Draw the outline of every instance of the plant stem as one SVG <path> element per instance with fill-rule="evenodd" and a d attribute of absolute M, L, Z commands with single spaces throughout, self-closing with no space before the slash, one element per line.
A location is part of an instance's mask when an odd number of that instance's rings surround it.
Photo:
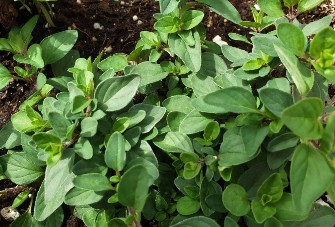
<path fill-rule="evenodd" d="M 142 227 L 140 223 L 138 222 L 136 213 L 133 207 L 128 206 L 128 208 L 127 206 L 129 212 L 134 218 L 133 223 L 135 227 Z"/>

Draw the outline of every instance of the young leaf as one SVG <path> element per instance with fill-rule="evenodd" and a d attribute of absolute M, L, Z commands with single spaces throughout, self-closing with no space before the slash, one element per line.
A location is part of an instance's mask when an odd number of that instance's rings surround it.
<path fill-rule="evenodd" d="M 122 171 L 126 163 L 125 141 L 125 139 L 120 132 L 114 132 L 109 139 L 106 146 L 105 158 L 105 162 L 109 168 L 111 168 L 115 170 L 116 171 Z"/>
<path fill-rule="evenodd" d="M 136 93 L 140 83 L 140 77 L 136 75 L 127 75 L 129 76 L 116 77 L 110 78 L 103 81 L 97 86 L 94 96 L 98 101 L 99 107 L 100 105 L 101 110 L 110 112 L 122 109 L 129 104 Z"/>
<path fill-rule="evenodd" d="M 320 197 L 329 187 L 332 182 L 335 178 L 335 174 L 329 166 L 328 162 L 320 152 L 320 151 L 316 149 L 310 145 L 304 144 L 300 144 L 295 150 L 292 160 L 290 173 L 291 185 L 290 184 L 294 203 L 297 209 L 304 211 L 309 211 L 316 199 Z"/>
<path fill-rule="evenodd" d="M 249 213 L 250 209 L 250 202 L 247 197 L 247 193 L 243 187 L 237 184 L 229 184 L 225 189 L 222 195 L 222 200 L 225 207 L 231 213 L 236 216 L 243 216 Z"/>
<path fill-rule="evenodd" d="M 147 197 L 149 188 L 152 183 L 152 179 L 148 173 L 145 167 L 141 165 L 135 165 L 126 171 L 123 175 L 120 181 L 118 189 L 118 197 L 119 201 L 122 205 L 127 206 L 133 207 L 137 211 L 142 211 Z"/>
<path fill-rule="evenodd" d="M 297 57 L 292 53 L 284 47 L 274 44 L 274 47 L 279 57 L 283 64 L 287 69 L 291 76 L 298 90 L 301 95 L 305 95 L 312 89 L 314 82 L 314 75 L 312 71 L 299 61 Z"/>
<path fill-rule="evenodd" d="M 98 121 L 92 117 L 85 117 L 81 122 L 81 131 L 80 135 L 83 137 L 93 137 L 97 132 L 98 125 Z"/>
<path fill-rule="evenodd" d="M 172 12 L 178 7 L 179 1 L 177 0 L 161 0 L 160 2 L 159 0 L 160 10 L 162 14 L 168 14 Z"/>
<path fill-rule="evenodd" d="M 212 10 L 221 16 L 231 21 L 236 24 L 238 24 L 241 22 L 241 18 L 239 13 L 235 7 L 227 0 L 198 0 L 196 1 L 207 5 L 212 9 L 210 10 Z"/>
<path fill-rule="evenodd" d="M 200 204 L 198 200 L 193 199 L 188 196 L 185 196 L 181 198 L 177 201 L 177 205 L 176 207 L 179 214 L 184 215 L 190 215 L 196 213 L 200 208 Z"/>
<path fill-rule="evenodd" d="M 202 21 L 204 17 L 204 13 L 201 11 L 195 10 L 191 10 L 183 13 L 181 17 L 182 27 L 185 30 L 189 30 L 195 27 L 196 26 Z"/>
<path fill-rule="evenodd" d="M 75 187 L 86 190 L 99 191 L 107 191 L 112 189 L 111 183 L 109 181 L 107 177 L 101 174 L 97 173 L 87 173 L 89 174 L 84 174 L 76 176 L 73 180 L 73 183 Z"/>
<path fill-rule="evenodd" d="M 231 87 L 225 89 L 219 90 L 204 96 L 194 99 L 191 103 L 198 111 L 208 113 L 227 113 L 231 112 L 236 113 L 259 113 L 259 110 L 257 108 L 255 99 L 251 92 L 243 88 L 239 87 Z"/>
<path fill-rule="evenodd" d="M 262 11 L 264 11 L 267 15 L 272 17 L 277 18 L 284 16 L 282 9 L 281 1 L 279 0 L 258 0 L 257 2 Z"/>
<path fill-rule="evenodd" d="M 305 39 L 306 39 L 301 29 L 293 24 L 289 23 L 280 23 L 277 27 L 277 33 L 278 37 L 283 43 L 285 47 L 286 48 L 291 51 L 295 54 L 299 56 L 303 56 L 304 55 L 305 47 Z"/>
<path fill-rule="evenodd" d="M 164 33 L 174 33 L 178 31 L 179 23 L 180 23 L 178 18 L 170 16 L 165 16 L 161 18 L 154 24 L 154 28 L 158 31 Z"/>
<path fill-rule="evenodd" d="M 298 4 L 298 12 L 301 13 L 309 10 L 317 6 L 322 2 L 324 1 L 322 0 L 300 0 Z"/>
<path fill-rule="evenodd" d="M 321 138 L 323 130 L 322 124 L 318 119 L 322 113 L 323 109 L 323 104 L 321 100 L 317 98 L 306 98 L 285 109 L 282 113 L 282 119 L 283 123 L 297 135 L 305 139 L 317 139 Z"/>
<path fill-rule="evenodd" d="M 273 174 L 266 179 L 260 187 L 257 192 L 257 196 L 260 198 L 260 202 L 265 206 L 267 203 L 272 204 L 277 202 L 281 199 L 283 192 L 283 188 L 284 188 L 282 180 L 280 174 L 276 173 L 277 174 Z"/>
<path fill-rule="evenodd" d="M 68 30 L 62 32 L 56 33 L 47 37 L 42 40 L 40 44 L 42 48 L 42 53 L 43 59 L 45 64 L 51 64 L 56 62 L 65 56 L 72 48 L 76 42 L 78 37 L 78 32 L 75 30 Z"/>
<path fill-rule="evenodd" d="M 6 67 L 1 64 L 0 65 L 0 90 L 1 90 L 6 86 L 13 80 L 12 76 L 10 72 Z"/>
<path fill-rule="evenodd" d="M 316 59 L 317 59 L 323 56 L 321 55 L 326 52 L 330 54 L 334 54 L 335 52 L 335 32 L 331 27 L 327 27 L 316 34 L 310 45 L 310 50 L 309 52 L 312 57 Z"/>
<path fill-rule="evenodd" d="M 263 206 L 260 201 L 256 200 L 252 200 L 251 205 L 252 212 L 257 223 L 261 224 L 266 220 L 274 216 L 276 212 L 276 208 L 269 206 Z"/>
<path fill-rule="evenodd" d="M 128 62 L 126 56 L 121 54 L 115 54 L 111 56 L 98 63 L 97 67 L 102 70 L 105 71 L 110 70 L 108 69 L 113 69 L 115 73 L 116 72 L 123 71 L 124 69 L 128 64 Z"/>
<path fill-rule="evenodd" d="M 183 39 L 178 36 L 178 34 L 173 34 L 169 35 L 168 44 L 170 49 L 172 53 L 176 54 L 184 63 L 190 70 L 194 72 L 198 72 L 200 70 L 201 66 L 201 49 L 200 36 L 198 32 L 194 30 L 193 35 L 193 37 L 195 41 L 195 45 L 193 46 L 189 46 Z"/>

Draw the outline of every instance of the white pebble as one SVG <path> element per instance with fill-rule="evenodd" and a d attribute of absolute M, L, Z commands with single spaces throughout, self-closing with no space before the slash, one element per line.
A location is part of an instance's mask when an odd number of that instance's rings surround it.
<path fill-rule="evenodd" d="M 95 42 L 97 41 L 97 38 L 96 37 L 92 37 L 92 41 Z"/>
<path fill-rule="evenodd" d="M 81 0 L 77 0 L 76 3 L 78 4 L 82 4 Z"/>
<path fill-rule="evenodd" d="M 93 28 L 99 30 L 103 30 L 104 27 L 99 24 L 101 23 L 97 23 L 97 22 L 93 24 Z"/>
<path fill-rule="evenodd" d="M 137 23 L 137 25 L 140 25 L 144 23 L 140 20 L 138 20 Z"/>
<path fill-rule="evenodd" d="M 260 11 L 261 10 L 259 6 L 257 5 L 259 4 L 255 4 L 254 7 L 257 11 Z"/>
<path fill-rule="evenodd" d="M 228 45 L 228 43 L 222 40 L 221 36 L 218 35 L 214 37 L 212 41 L 220 46 L 227 45 Z"/>
<path fill-rule="evenodd" d="M 134 20 L 132 21 L 137 21 L 138 20 L 138 16 L 136 15 L 134 15 L 132 19 Z"/>
<path fill-rule="evenodd" d="M 105 54 L 106 53 L 108 53 L 112 52 L 112 47 L 110 46 L 106 47 L 104 49 Z"/>
<path fill-rule="evenodd" d="M 12 221 L 16 219 L 20 216 L 20 213 L 14 208 L 10 206 L 8 207 L 2 208 L 0 212 L 3 218 L 8 221 Z"/>
<path fill-rule="evenodd" d="M 120 1 L 121 6 L 122 5 L 125 5 L 125 2 L 124 1 Z"/>

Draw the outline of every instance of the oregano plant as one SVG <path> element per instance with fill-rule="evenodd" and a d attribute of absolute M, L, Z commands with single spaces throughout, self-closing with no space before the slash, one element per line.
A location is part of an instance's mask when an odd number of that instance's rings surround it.
<path fill-rule="evenodd" d="M 27 188 L 14 199 L 13 207 L 17 207 L 27 200 L 31 201 L 28 210 L 13 222 L 11 226 L 21 226 L 24 222 L 31 226 L 61 226 L 64 216 L 64 206 L 70 206 L 74 215 L 83 221 L 86 226 L 191 226 L 213 227 L 218 226 L 333 226 L 335 219 L 334 203 L 335 199 L 335 109 L 330 100 L 328 85 L 334 83 L 335 35 L 330 16 L 305 24 L 299 22 L 294 13 L 301 13 L 316 7 L 321 1 L 310 0 L 290 1 L 257 1 L 261 11 L 253 10 L 255 22 L 242 21 L 237 11 L 228 0 L 199 0 L 195 2 L 159 0 L 160 13 L 155 14 L 154 31 L 142 31 L 135 49 L 129 54 L 116 53 L 104 59 L 101 54 L 93 60 L 79 57 L 71 50 L 62 58 L 42 54 L 44 61 L 51 64 L 55 76 L 45 82 L 60 90 L 55 97 L 49 97 L 21 106 L 20 112 L 13 115 L 10 122 L 0 131 L 0 147 L 8 149 L 8 153 L 0 157 L 0 176 Z M 252 46 L 251 52 L 229 45 L 219 45 L 207 39 L 202 22 L 205 13 L 193 7 L 199 4 L 206 5 L 221 16 L 241 26 L 252 27 L 249 39 L 236 34 L 231 36 Z M 52 45 L 53 53 L 62 52 L 62 48 Z M 53 42 L 47 38 L 40 45 L 48 45 Z M 37 191 L 30 188 L 31 184 L 38 186 Z M 319 202 L 326 198 L 327 206 Z M 70 57 L 76 59 L 68 66 Z M 288 6 L 287 16 L 282 10 Z"/>

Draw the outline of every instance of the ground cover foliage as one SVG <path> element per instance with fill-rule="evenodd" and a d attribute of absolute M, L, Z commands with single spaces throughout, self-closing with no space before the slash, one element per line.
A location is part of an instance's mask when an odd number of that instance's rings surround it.
<path fill-rule="evenodd" d="M 51 35 L 38 44 L 30 44 L 30 34 L 38 17 L 33 17 L 27 24 L 9 34 L 8 39 L 0 39 L 0 49 L 13 52 L 15 61 L 25 66 L 16 68 L 15 73 L 1 67 L 0 83 L 5 84 L 14 79 L 37 77 L 37 91 L 20 106 L 20 110 L 0 132 L 0 146 L 8 149 L 8 153 L 0 157 L 0 177 L 21 185 L 38 184 L 40 190 L 34 191 L 28 187 L 13 202 L 13 207 L 18 207 L 26 200 L 31 201 L 27 211 L 12 222 L 11 226 L 61 226 L 64 218 L 64 206 L 70 206 L 76 216 L 83 220 L 86 226 L 184 226 L 333 226 L 335 214 L 334 208 L 315 202 L 323 195 L 331 205 L 335 200 L 335 109 L 328 94 L 328 83 L 335 83 L 335 30 L 329 26 L 333 17 L 329 16 L 303 25 L 295 18 L 298 14 L 309 10 L 323 2 L 318 0 L 272 1 L 258 0 L 261 12 L 253 8 L 254 21 L 242 21 L 237 10 L 226 0 L 199 0 L 195 2 L 160 0 L 160 13 L 153 15 L 157 21 L 154 26 L 155 32 L 143 31 L 135 49 L 129 55 L 118 53 L 102 59 L 102 55 L 84 60 L 73 48 L 78 34 L 71 30 Z M 227 45 L 220 46 L 206 39 L 205 29 L 201 22 L 205 14 L 195 6 L 201 3 L 234 23 L 251 28 L 251 40 L 238 34 L 231 34 L 231 38 L 252 45 L 251 52 Z M 54 76 L 48 79 L 42 74 L 46 64 L 51 64 Z M 18 47 L 12 45 L 14 39 L 22 40 L 22 45 Z M 59 90 L 56 96 L 48 96 L 53 87 Z"/>

